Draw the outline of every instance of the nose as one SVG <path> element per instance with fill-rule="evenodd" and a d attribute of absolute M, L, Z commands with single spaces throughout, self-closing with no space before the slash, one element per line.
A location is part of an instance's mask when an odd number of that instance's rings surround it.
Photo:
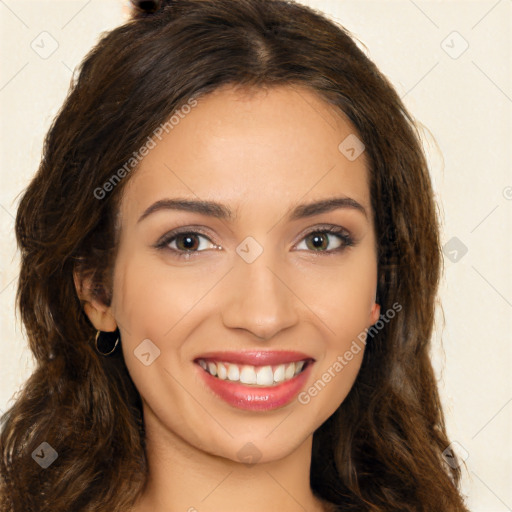
<path fill-rule="evenodd" d="M 228 284 L 230 292 L 226 298 L 222 312 L 223 323 L 228 328 L 245 330 L 260 339 L 269 340 L 279 332 L 296 324 L 298 319 L 297 304 L 297 298 L 286 281 L 284 273 L 277 268 L 264 253 L 253 263 L 247 263 L 240 258 L 236 263 L 230 276 L 231 280 Z"/>

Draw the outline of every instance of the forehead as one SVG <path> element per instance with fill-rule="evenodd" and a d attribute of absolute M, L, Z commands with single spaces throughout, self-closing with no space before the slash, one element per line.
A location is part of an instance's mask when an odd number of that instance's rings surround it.
<path fill-rule="evenodd" d="M 364 150 L 355 160 L 344 151 L 346 144 L 359 139 L 356 129 L 345 116 L 327 103 L 316 93 L 306 88 L 294 86 L 284 86 L 267 89 L 236 89 L 228 85 L 198 99 L 197 105 L 174 117 L 172 128 L 159 139 L 154 138 L 155 145 L 143 159 L 125 188 L 121 205 L 121 214 L 125 219 L 163 197 L 182 197 L 209 199 L 229 204 L 237 216 L 244 207 L 270 205 L 277 210 L 297 201 L 306 202 L 329 196 L 347 195 L 364 204 L 366 209 L 370 207 L 367 162 Z"/>

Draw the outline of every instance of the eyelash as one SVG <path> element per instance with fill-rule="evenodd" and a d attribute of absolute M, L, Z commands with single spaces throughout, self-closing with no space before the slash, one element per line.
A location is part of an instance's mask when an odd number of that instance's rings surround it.
<path fill-rule="evenodd" d="M 205 237 L 214 245 L 215 245 L 206 234 L 197 228 L 183 228 L 167 233 L 153 246 L 157 249 L 170 251 L 178 258 L 190 258 L 191 255 L 199 253 L 204 251 L 186 251 L 175 249 L 168 247 L 170 243 L 176 239 L 180 235 L 199 235 Z M 309 250 L 315 254 L 329 256 L 341 252 L 347 248 L 354 245 L 354 240 L 351 236 L 347 234 L 345 229 L 337 226 L 319 226 L 309 231 L 302 237 L 301 241 L 313 234 L 329 234 L 336 235 L 343 244 L 335 249 L 320 251 Z"/>

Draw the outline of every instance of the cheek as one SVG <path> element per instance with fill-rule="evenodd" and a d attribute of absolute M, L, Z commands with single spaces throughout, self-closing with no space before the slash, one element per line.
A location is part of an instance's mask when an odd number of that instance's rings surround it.
<path fill-rule="evenodd" d="M 322 361 L 318 361 L 314 376 L 310 385 L 303 390 L 298 396 L 298 402 L 306 408 L 309 417 L 314 417 L 319 426 L 334 413 L 344 401 L 352 388 L 358 374 L 364 356 L 364 346 L 359 342 L 354 344 L 338 341 L 338 351 L 333 347 Z"/>
<path fill-rule="evenodd" d="M 195 306 L 211 285 L 212 276 L 204 269 L 200 272 L 195 269 L 190 269 L 178 271 L 171 266 L 166 266 L 157 258 L 150 258 L 142 256 L 133 255 L 128 259 L 120 260 L 116 267 L 116 277 L 114 283 L 115 304 L 114 313 L 121 327 L 125 327 L 126 331 L 131 338 L 159 338 L 167 332 Z"/>
<path fill-rule="evenodd" d="M 365 350 L 365 331 L 371 325 L 370 312 L 374 297 L 376 282 L 376 275 L 371 266 L 364 272 L 351 271 L 325 282 L 333 283 L 315 297 L 311 303 L 324 328 L 324 341 L 322 358 L 317 361 L 312 385 L 299 396 L 299 403 L 304 404 L 312 415 L 322 422 L 334 413 L 350 392 L 360 370 Z"/>
<path fill-rule="evenodd" d="M 305 297 L 304 303 L 318 318 L 325 326 L 330 345 L 340 349 L 371 324 L 371 310 L 374 303 L 377 281 L 377 265 L 375 257 L 368 250 L 368 254 L 360 253 L 355 257 L 343 261 L 338 265 L 327 266 L 325 265 L 311 266 L 296 278 L 298 297 Z"/>

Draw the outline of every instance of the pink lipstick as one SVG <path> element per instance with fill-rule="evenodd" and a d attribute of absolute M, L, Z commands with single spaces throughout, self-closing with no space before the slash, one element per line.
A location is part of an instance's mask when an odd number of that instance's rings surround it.
<path fill-rule="evenodd" d="M 194 360 L 205 383 L 216 395 L 234 407 L 247 410 L 262 411 L 276 409 L 289 403 L 302 389 L 309 375 L 314 359 L 309 355 L 294 351 L 267 351 L 223 352 L 214 352 L 202 354 Z"/>

